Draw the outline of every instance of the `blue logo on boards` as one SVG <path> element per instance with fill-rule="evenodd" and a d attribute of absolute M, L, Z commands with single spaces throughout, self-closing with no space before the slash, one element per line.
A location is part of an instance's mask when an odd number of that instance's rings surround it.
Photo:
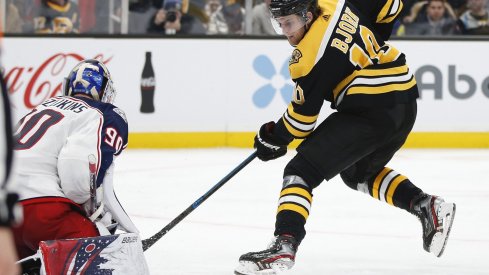
<path fill-rule="evenodd" d="M 277 72 L 275 67 L 270 58 L 264 55 L 258 55 L 253 62 L 253 67 L 256 73 L 262 77 L 268 80 L 268 83 L 262 86 L 255 91 L 252 98 L 254 105 L 260 108 L 265 108 L 270 104 L 278 90 L 279 90 L 282 98 L 287 105 L 291 100 L 293 90 L 293 86 L 290 81 L 290 77 L 288 67 L 288 59 L 285 60 L 279 72 Z"/>

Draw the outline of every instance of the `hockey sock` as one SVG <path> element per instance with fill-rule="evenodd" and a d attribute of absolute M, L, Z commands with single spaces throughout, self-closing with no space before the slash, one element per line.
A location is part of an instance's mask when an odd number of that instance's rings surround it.
<path fill-rule="evenodd" d="M 295 237 L 300 242 L 304 238 L 305 234 L 304 226 L 309 215 L 312 201 L 312 192 L 309 186 L 298 176 L 286 176 L 284 179 L 284 183 L 280 194 L 278 210 L 277 211 L 275 235 L 289 234 Z"/>
<path fill-rule="evenodd" d="M 405 176 L 385 166 L 375 177 L 368 181 L 368 192 L 371 196 L 387 203 L 405 210 L 409 211 L 410 203 L 414 197 L 418 196 L 423 191 L 416 186 Z M 366 192 L 367 190 L 362 190 Z"/>

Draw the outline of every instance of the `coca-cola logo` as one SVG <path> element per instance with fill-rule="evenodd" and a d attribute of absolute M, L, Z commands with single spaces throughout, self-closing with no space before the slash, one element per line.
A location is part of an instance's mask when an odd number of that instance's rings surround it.
<path fill-rule="evenodd" d="M 15 66 L 11 68 L 6 68 L 5 73 L 5 78 L 9 92 L 12 96 L 23 95 L 23 104 L 25 108 L 32 109 L 47 99 L 54 96 L 61 95 L 62 83 L 64 78 L 77 63 L 86 58 L 79 54 L 75 53 L 56 53 L 37 65 Z M 103 54 L 97 54 L 92 58 L 100 60 L 106 64 L 112 59 L 112 56 L 105 59 Z M 21 108 L 21 106 L 14 106 L 14 108 Z"/>

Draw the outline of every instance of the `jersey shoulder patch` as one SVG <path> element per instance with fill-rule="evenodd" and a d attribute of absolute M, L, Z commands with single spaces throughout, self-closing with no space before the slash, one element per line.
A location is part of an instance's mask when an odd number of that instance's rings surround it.
<path fill-rule="evenodd" d="M 121 109 L 117 107 L 113 108 L 113 111 L 119 115 L 126 123 L 128 123 L 127 118 L 124 111 Z"/>
<path fill-rule="evenodd" d="M 290 59 L 289 60 L 289 66 L 293 64 L 298 63 L 300 59 L 302 56 L 302 54 L 300 50 L 298 49 L 294 49 L 294 50 Z"/>

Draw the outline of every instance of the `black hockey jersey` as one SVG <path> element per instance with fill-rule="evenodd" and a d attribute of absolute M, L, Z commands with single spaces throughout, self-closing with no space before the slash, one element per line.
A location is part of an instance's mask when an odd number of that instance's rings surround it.
<path fill-rule="evenodd" d="M 47 1 L 40 6 L 36 16 L 33 18 L 34 24 L 34 31 L 37 33 L 78 33 L 79 21 L 78 6 L 70 1 L 67 1 L 66 5 L 61 6 L 56 4 L 49 1 Z"/>
<path fill-rule="evenodd" d="M 354 6 L 370 21 L 371 25 L 371 29 L 376 31 L 377 34 L 385 41 L 389 39 L 392 33 L 393 26 L 396 20 L 399 16 L 404 6 L 402 0 L 374 0 L 370 1 L 360 0 L 348 0 Z"/>
<path fill-rule="evenodd" d="M 293 98 L 282 118 L 277 123 L 276 134 L 288 140 L 295 138 L 305 138 L 314 130 L 318 116 L 324 100 L 331 102 L 331 107 L 340 111 L 359 110 L 384 106 L 390 106 L 397 103 L 409 102 L 418 97 L 415 78 L 406 64 L 404 54 L 391 45 L 385 43 L 375 29 L 376 22 L 371 22 L 370 18 L 362 13 L 350 2 L 343 0 L 318 0 L 322 13 L 314 22 L 304 37 L 293 52 L 289 64 L 290 74 L 295 83 Z"/>

